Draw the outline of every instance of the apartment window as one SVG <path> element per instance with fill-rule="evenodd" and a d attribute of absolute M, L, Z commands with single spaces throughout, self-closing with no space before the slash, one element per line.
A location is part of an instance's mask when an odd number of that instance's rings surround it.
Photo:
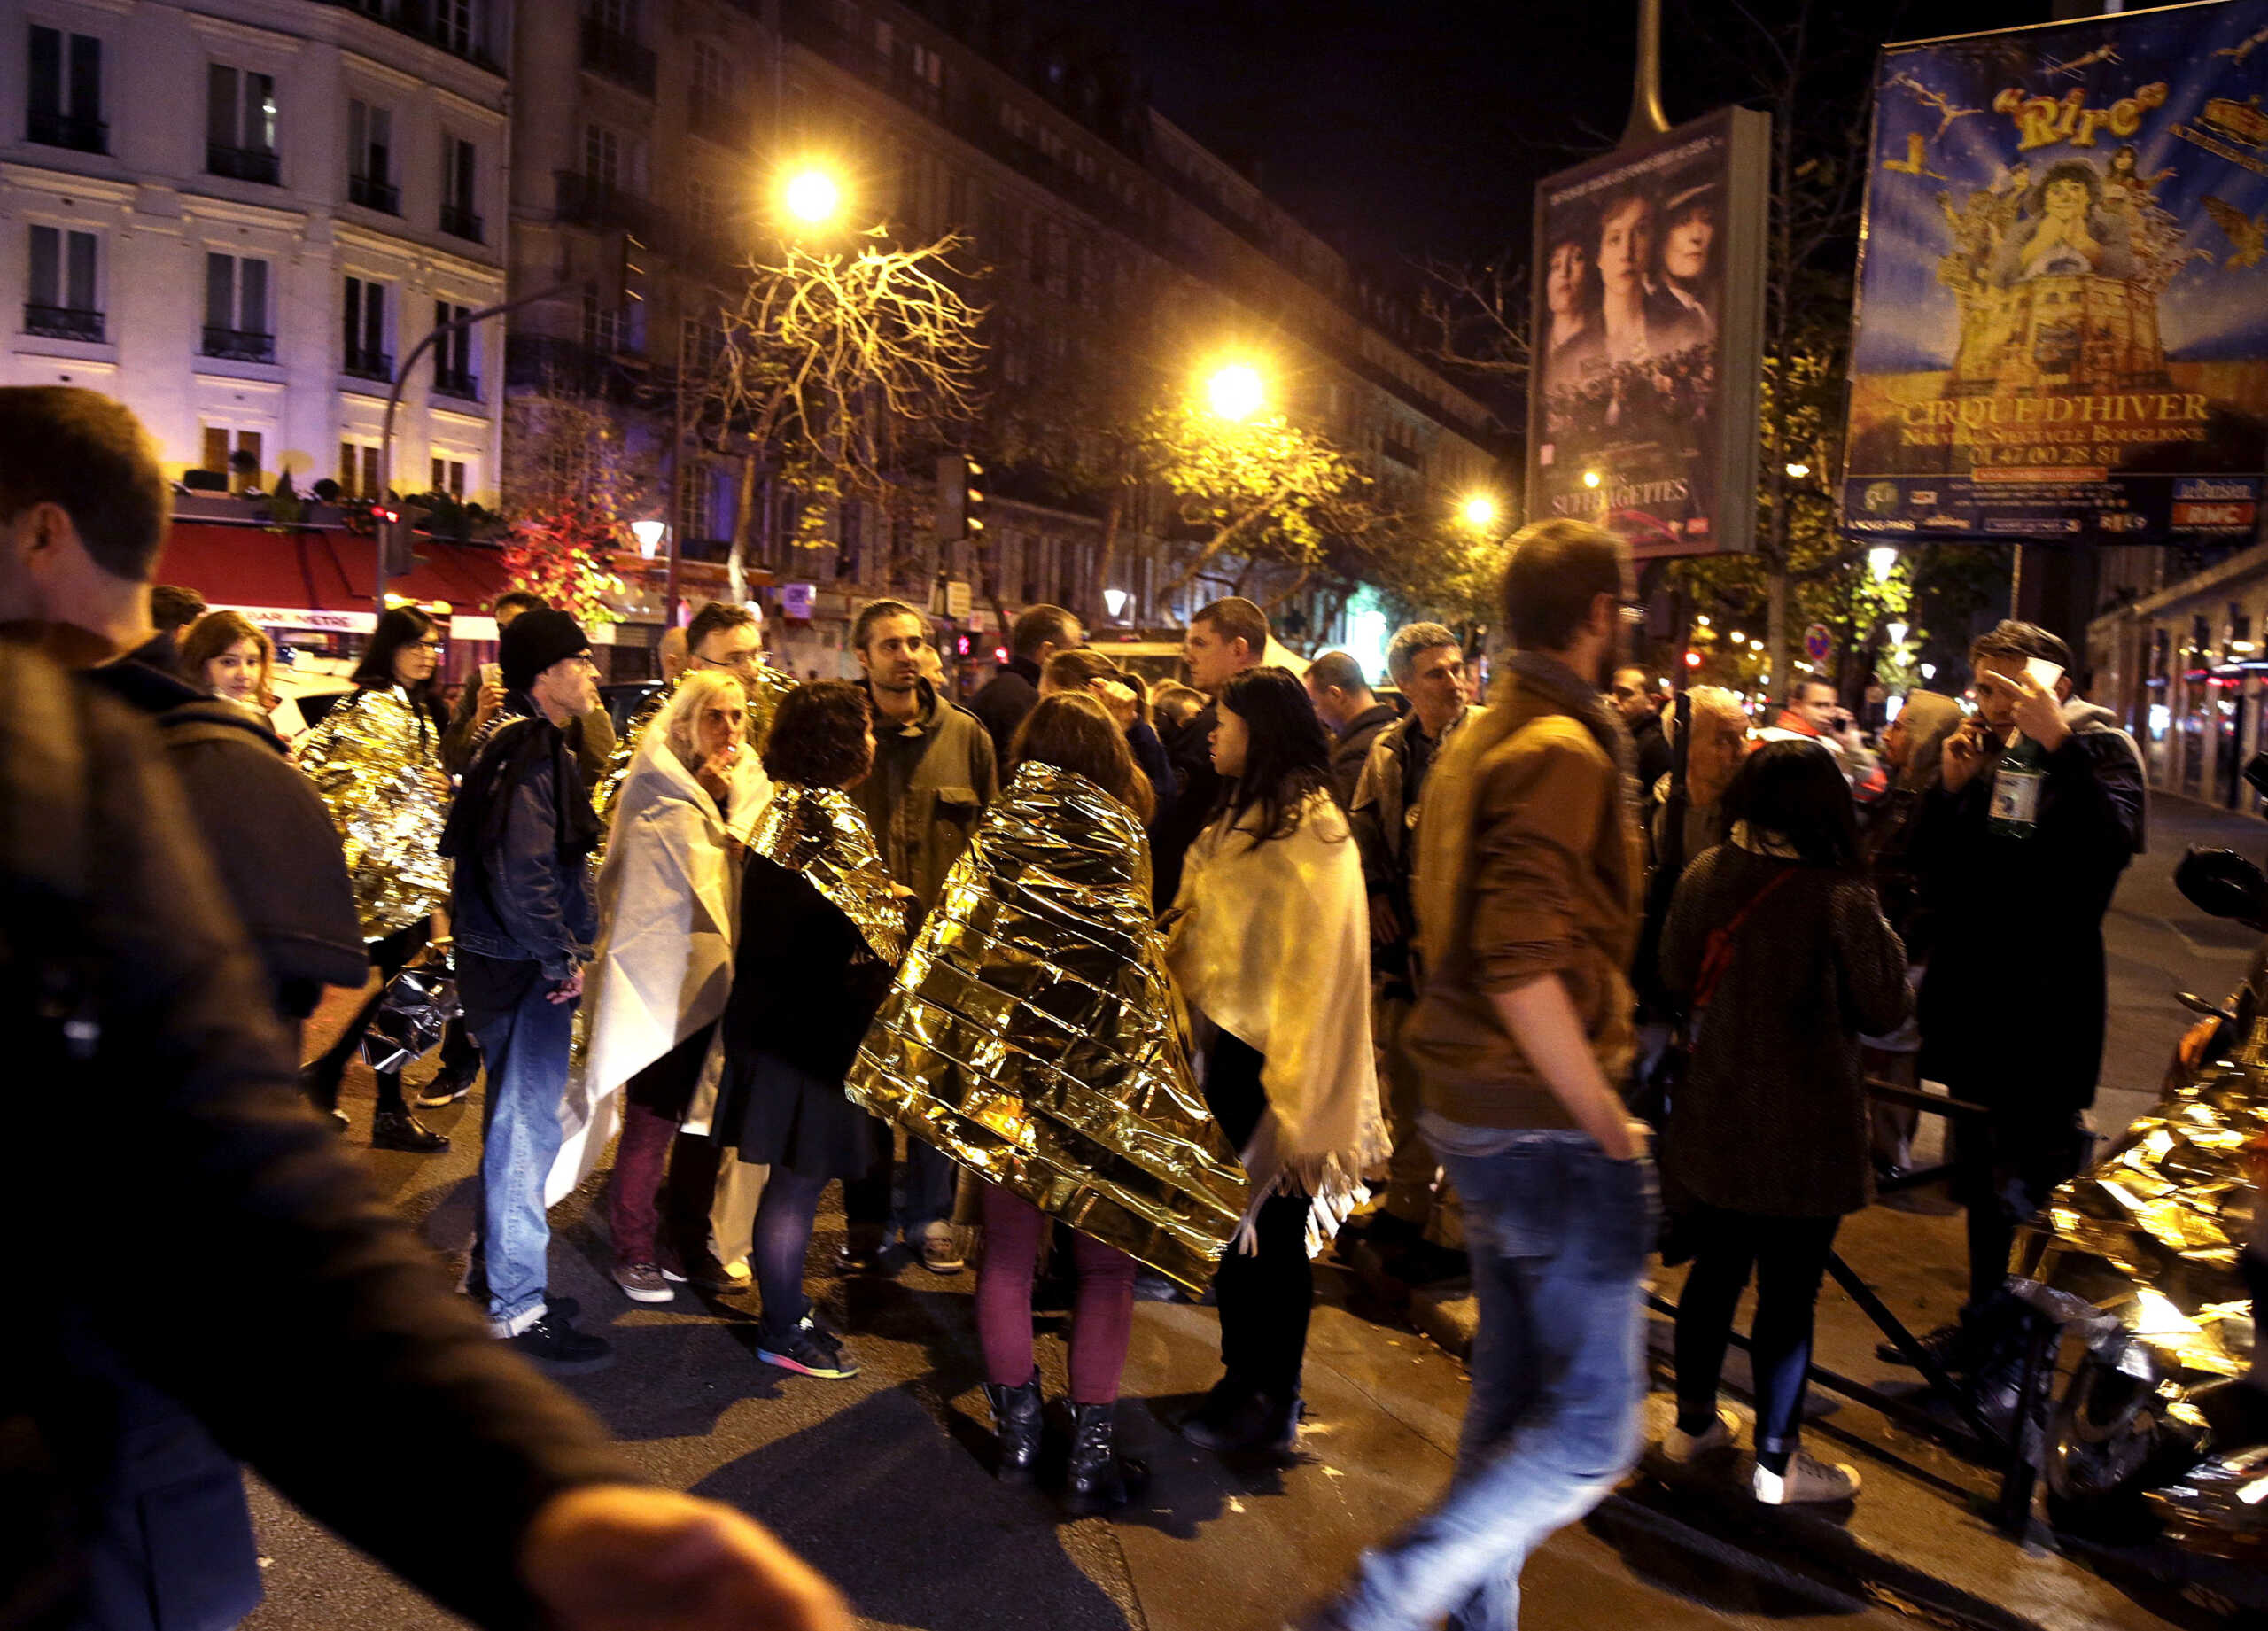
<path fill-rule="evenodd" d="M 711 239 L 723 238 L 726 228 L 726 216 L 723 190 L 711 179 L 696 176 L 688 178 L 687 184 L 687 224 L 696 237 Z"/>
<path fill-rule="evenodd" d="M 202 351 L 206 356 L 247 361 L 273 362 L 274 338 L 268 314 L 269 264 L 262 260 L 209 252 L 206 257 L 206 284 Z"/>
<path fill-rule="evenodd" d="M 392 379 L 392 360 L 386 350 L 385 333 L 386 285 L 375 281 L 351 276 L 345 279 L 344 321 L 344 371 L 353 377 L 376 380 Z"/>
<path fill-rule="evenodd" d="M 348 107 L 349 198 L 353 204 L 390 214 L 399 214 L 399 190 L 392 181 L 392 145 L 391 110 L 352 99 Z"/>
<path fill-rule="evenodd" d="M 585 348 L 602 355 L 612 355 L 619 350 L 623 327 L 619 312 L 604 305 L 596 293 L 586 291 L 583 297 L 582 338 Z"/>
<path fill-rule="evenodd" d="M 696 133 L 724 144 L 737 144 L 746 134 L 731 59 L 724 50 L 706 42 L 696 42 L 688 116 L 689 124 Z"/>
<path fill-rule="evenodd" d="M 437 454 L 431 457 L 431 492 L 446 493 L 462 501 L 466 489 L 466 462 L 459 459 L 451 459 Z"/>
<path fill-rule="evenodd" d="M 909 65 L 914 76 L 934 89 L 942 88 L 943 59 L 938 52 L 916 42 L 909 46 Z"/>
<path fill-rule="evenodd" d="M 608 191 L 624 190 L 626 175 L 625 144 L 616 131 L 596 125 L 586 126 L 584 148 L 584 174 L 589 182 Z"/>
<path fill-rule="evenodd" d="M 439 333 L 433 352 L 433 384 L 436 392 L 470 401 L 479 400 L 478 385 L 474 366 L 476 347 L 475 332 L 469 327 L 444 328 L 447 324 L 458 323 L 470 315 L 470 307 L 437 299 L 434 305 L 434 326 Z"/>
<path fill-rule="evenodd" d="M 633 37 L 637 35 L 638 17 L 637 0 L 586 0 L 585 12 L 592 20 L 618 35 Z"/>
<path fill-rule="evenodd" d="M 477 210 L 478 147 L 473 142 L 445 134 L 442 139 L 442 156 L 439 224 L 441 231 L 473 243 L 484 243 L 484 224 Z"/>
<path fill-rule="evenodd" d="M 23 325 L 27 333 L 53 338 L 100 342 L 105 338 L 97 291 L 98 243 L 95 234 L 34 224 L 29 229 L 27 298 Z"/>
<path fill-rule="evenodd" d="M 214 63 L 208 66 L 208 172 L 216 175 L 272 185 L 279 183 L 280 167 L 277 151 L 277 109 L 273 76 Z"/>
<path fill-rule="evenodd" d="M 718 537 L 715 525 L 714 477 L 709 467 L 695 460 L 686 464 L 680 476 L 680 539 L 705 540 Z"/>
<path fill-rule="evenodd" d="M 27 140 L 30 142 L 97 153 L 107 152 L 107 126 L 103 120 L 101 97 L 102 43 L 98 38 L 34 25 L 29 28 Z"/>
<path fill-rule="evenodd" d="M 478 14 L 475 0 L 433 0 L 432 14 L 435 32 L 439 43 L 447 49 L 461 56 L 471 54 L 478 43 Z"/>
<path fill-rule="evenodd" d="M 260 431 L 238 430 L 206 424 L 202 428 L 202 469 L 228 474 L 230 493 L 257 490 L 262 484 L 263 436 Z"/>
<path fill-rule="evenodd" d="M 341 440 L 338 479 L 343 496 L 374 501 L 380 496 L 379 479 L 379 449 L 376 444 Z"/>

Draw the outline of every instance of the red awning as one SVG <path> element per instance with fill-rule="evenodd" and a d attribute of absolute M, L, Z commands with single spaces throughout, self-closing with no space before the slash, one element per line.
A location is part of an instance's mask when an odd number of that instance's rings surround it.
<path fill-rule="evenodd" d="M 278 614 L 254 619 L 289 627 L 294 612 L 312 613 L 303 625 L 338 627 L 341 614 L 371 614 L 376 540 L 332 529 L 302 528 L 286 532 L 206 523 L 176 522 L 171 526 L 156 580 L 197 589 L 210 603 Z M 446 602 L 454 610 L 481 610 L 508 586 L 501 550 L 490 547 L 419 539 L 414 550 L 417 566 L 408 578 L 389 581 L 388 593 L 417 601 Z"/>

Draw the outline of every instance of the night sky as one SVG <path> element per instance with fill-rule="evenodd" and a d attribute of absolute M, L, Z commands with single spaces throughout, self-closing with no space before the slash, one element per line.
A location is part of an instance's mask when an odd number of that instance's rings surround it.
<path fill-rule="evenodd" d="M 1550 0 L 1545 4 L 1449 4 L 1429 0 L 1089 0 L 1088 18 L 1109 24 L 1148 73 L 1153 102 L 1169 117 L 1238 163 L 1256 161 L 1269 193 L 1337 245 L 1373 265 L 1429 256 L 1476 261 L 1525 245 L 1532 188 L 1538 178 L 1611 148 L 1627 119 L 1635 0 Z M 1741 80 L 1740 55 L 1751 48 L 1730 0 L 1666 0 L 1664 99 L 1674 123 L 1754 94 Z M 1853 87 L 1865 84 L 1874 43 L 2048 20 L 2048 0 L 1921 0 L 1864 5 L 1815 0 L 1816 15 L 1867 17 L 1873 35 L 1848 54 Z M 1749 9 L 1767 19 L 1793 17 L 1803 0 L 1755 0 Z"/>

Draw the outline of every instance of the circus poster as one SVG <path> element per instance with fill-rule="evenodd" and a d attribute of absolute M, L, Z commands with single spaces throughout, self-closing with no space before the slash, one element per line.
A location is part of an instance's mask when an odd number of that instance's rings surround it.
<path fill-rule="evenodd" d="M 2254 535 L 2268 456 L 2268 0 L 2228 0 L 1886 48 L 1877 71 L 1842 509 L 1846 532 L 1883 541 L 1904 535 L 2012 542 L 2093 540 L 2111 543 Z"/>

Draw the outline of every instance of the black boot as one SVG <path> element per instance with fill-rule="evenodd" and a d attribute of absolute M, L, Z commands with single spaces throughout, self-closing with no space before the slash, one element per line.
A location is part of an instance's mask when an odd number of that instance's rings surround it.
<path fill-rule="evenodd" d="M 1042 1401 L 1039 1379 L 1037 1370 L 1025 1384 L 1013 1388 L 988 1383 L 983 1389 L 992 1411 L 999 1450 L 995 1476 L 1005 1481 L 1025 1481 L 1031 1477 L 1040 1448 L 1042 1431 Z"/>
<path fill-rule="evenodd" d="M 434 1153 L 449 1148 L 449 1138 L 425 1127 L 408 1109 L 377 1109 L 373 1117 L 371 1141 L 372 1148 L 422 1153 Z"/>
<path fill-rule="evenodd" d="M 1122 1456 L 1115 1448 L 1114 1404 L 1072 1404 L 1074 1433 L 1061 1503 L 1068 1516 L 1089 1516 L 1124 1505 L 1146 1481 L 1148 1470 L 1143 1463 Z"/>

